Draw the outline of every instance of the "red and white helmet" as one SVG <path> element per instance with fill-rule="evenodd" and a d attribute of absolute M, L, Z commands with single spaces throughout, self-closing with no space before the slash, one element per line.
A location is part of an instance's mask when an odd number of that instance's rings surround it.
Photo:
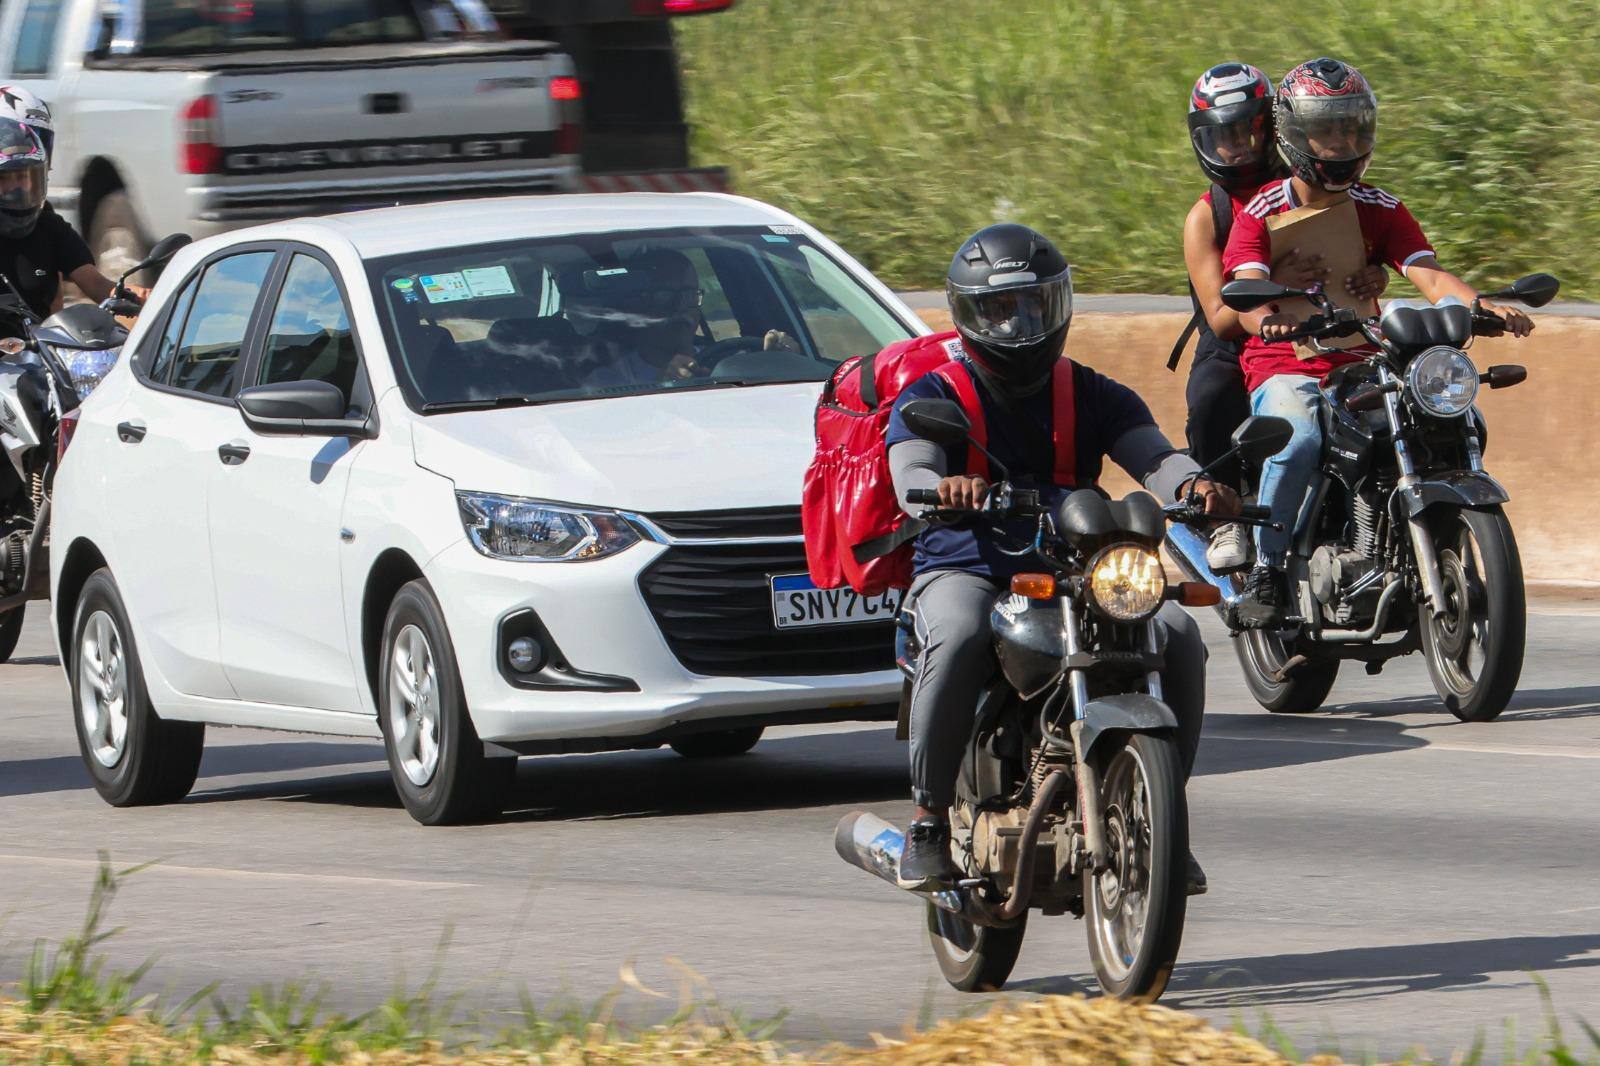
<path fill-rule="evenodd" d="M 1191 93 L 1188 120 L 1192 145 L 1204 173 L 1215 183 L 1232 190 L 1252 190 L 1271 178 L 1272 119 L 1273 87 L 1267 76 L 1259 68 L 1240 62 L 1226 62 L 1209 68 L 1197 81 Z"/>
<path fill-rule="evenodd" d="M 1331 191 L 1342 191 L 1357 182 L 1366 170 L 1376 143 L 1377 121 L 1377 98 L 1360 72 L 1341 61 L 1323 57 L 1302 64 L 1285 75 L 1276 97 L 1276 133 L 1279 150 L 1294 175 L 1307 183 Z"/>
<path fill-rule="evenodd" d="M 39 138 L 45 149 L 47 156 L 53 156 L 54 129 L 50 107 L 31 90 L 19 85 L 2 85 L 0 89 L 0 118 L 8 118 L 25 125 L 32 129 Z"/>

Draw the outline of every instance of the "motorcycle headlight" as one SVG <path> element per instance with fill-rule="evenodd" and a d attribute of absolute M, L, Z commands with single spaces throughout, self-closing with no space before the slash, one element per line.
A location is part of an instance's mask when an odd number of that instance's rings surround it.
<path fill-rule="evenodd" d="M 573 562 L 594 560 L 620 552 L 641 539 L 638 534 L 618 513 L 563 506 L 522 498 L 483 493 L 460 491 L 456 493 L 460 514 L 469 539 L 480 553 L 497 559 L 539 562 Z"/>
<path fill-rule="evenodd" d="M 1089 563 L 1087 586 L 1091 602 L 1102 614 L 1117 622 L 1135 622 L 1153 615 L 1160 608 L 1166 589 L 1166 577 L 1159 554 L 1139 545 L 1123 544 L 1105 548 L 1093 557 Z"/>
<path fill-rule="evenodd" d="M 69 377 L 71 385 L 81 402 L 95 389 L 115 365 L 120 354 L 120 347 L 95 350 L 71 351 L 63 361 Z"/>
<path fill-rule="evenodd" d="M 1458 417 L 1470 409 L 1478 392 L 1479 375 L 1474 364 L 1463 352 L 1451 347 L 1437 346 L 1423 352 L 1414 359 L 1407 371 L 1406 382 L 1413 399 L 1428 414 L 1441 418 Z"/>

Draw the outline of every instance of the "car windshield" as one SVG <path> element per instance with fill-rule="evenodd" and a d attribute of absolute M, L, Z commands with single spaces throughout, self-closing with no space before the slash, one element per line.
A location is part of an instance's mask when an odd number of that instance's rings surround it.
<path fill-rule="evenodd" d="M 853 275 L 790 225 L 574 235 L 416 253 L 373 261 L 368 265 L 400 382 L 414 405 L 425 411 L 471 406 L 563 401 L 677 390 L 824 380 L 840 362 L 910 336 L 912 332 Z"/>

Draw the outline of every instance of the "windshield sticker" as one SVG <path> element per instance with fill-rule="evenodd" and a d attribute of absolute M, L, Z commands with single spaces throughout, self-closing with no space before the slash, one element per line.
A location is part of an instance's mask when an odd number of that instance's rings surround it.
<path fill-rule="evenodd" d="M 418 280 L 429 303 L 439 304 L 471 299 L 473 294 L 461 271 L 439 274 L 426 274 L 419 276 Z"/>
<path fill-rule="evenodd" d="M 767 228 L 774 234 L 793 235 L 802 235 L 802 231 L 799 226 L 791 225 L 771 225 Z"/>
<path fill-rule="evenodd" d="M 413 278 L 403 277 L 391 281 L 391 287 L 398 292 L 406 303 L 418 303 L 418 295 L 415 289 L 416 283 Z"/>
<path fill-rule="evenodd" d="M 782 244 L 786 244 L 790 243 L 789 238 L 781 235 L 765 234 L 763 240 L 770 243 Z"/>
<path fill-rule="evenodd" d="M 621 275 L 626 275 L 628 272 L 627 268 L 618 267 L 620 268 L 613 268 L 597 270 L 593 272 L 596 277 L 605 277 Z"/>
<path fill-rule="evenodd" d="M 489 267 L 465 269 L 461 273 L 473 297 L 482 298 L 516 295 L 517 291 L 508 268 L 503 265 Z"/>

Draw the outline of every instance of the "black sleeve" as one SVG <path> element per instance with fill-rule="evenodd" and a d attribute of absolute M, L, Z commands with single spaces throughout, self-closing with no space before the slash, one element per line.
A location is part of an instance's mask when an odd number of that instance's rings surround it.
<path fill-rule="evenodd" d="M 84 239 L 72 228 L 70 224 L 47 204 L 38 221 L 38 230 L 45 246 L 49 248 L 52 262 L 56 270 L 63 275 L 69 276 L 78 269 L 94 262 L 94 257 Z"/>

